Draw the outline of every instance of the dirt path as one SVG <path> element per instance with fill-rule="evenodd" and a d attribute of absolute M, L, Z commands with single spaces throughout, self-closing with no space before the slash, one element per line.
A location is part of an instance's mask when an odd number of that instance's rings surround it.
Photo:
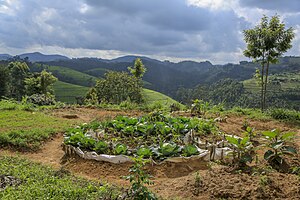
<path fill-rule="evenodd" d="M 44 144 L 42 148 L 36 152 L 17 152 L 10 150 L 0 150 L 0 156 L 20 156 L 31 160 L 40 163 L 52 166 L 56 169 L 59 169 L 61 166 L 60 162 L 64 154 L 64 152 L 61 147 L 62 142 L 63 138 L 62 134 L 58 134 L 52 138 Z"/>

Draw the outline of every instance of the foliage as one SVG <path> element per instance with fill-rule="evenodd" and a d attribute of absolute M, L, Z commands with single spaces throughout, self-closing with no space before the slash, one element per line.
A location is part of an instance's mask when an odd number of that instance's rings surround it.
<path fill-rule="evenodd" d="M 131 102 L 141 103 L 143 100 L 141 90 L 142 92 L 142 89 L 137 78 L 133 76 L 131 76 L 124 72 L 116 72 L 110 71 L 105 74 L 105 79 L 97 81 L 95 87 L 98 99 L 98 102 L 106 102 L 116 104 L 118 104 L 128 99 L 129 98 Z"/>
<path fill-rule="evenodd" d="M 267 16 L 264 16 L 261 20 L 260 24 L 255 27 L 255 28 L 244 31 L 244 37 L 247 44 L 247 48 L 244 52 L 244 55 L 253 59 L 261 64 L 261 70 L 260 74 L 261 80 L 261 108 L 264 112 L 266 101 L 266 95 L 268 79 L 268 72 L 270 63 L 274 63 L 278 62 L 278 58 L 289 49 L 292 47 L 291 43 L 295 35 L 292 28 L 285 29 L 285 24 L 281 22 L 279 16 L 275 15 L 269 20 Z"/>
<path fill-rule="evenodd" d="M 122 154 L 132 156 L 142 156 L 146 158 L 152 158 L 156 160 L 163 160 L 169 157 L 178 156 L 189 156 L 198 154 L 198 149 L 192 145 L 185 145 L 184 139 L 187 134 L 192 131 L 197 136 L 214 133 L 217 131 L 214 121 L 195 118 L 175 117 L 166 116 L 161 112 L 154 112 L 138 118 L 132 117 L 119 116 L 114 119 L 100 123 L 86 124 L 76 128 L 68 130 L 65 135 L 65 143 L 76 147 L 80 147 L 87 150 L 98 150 L 98 144 L 100 141 L 100 153 L 111 154 Z M 96 137 L 91 135 L 99 135 Z"/>
<path fill-rule="evenodd" d="M 194 145 L 186 145 L 183 149 L 183 155 L 189 157 L 193 155 L 198 155 L 199 153 L 197 147 Z"/>
<path fill-rule="evenodd" d="M 28 77 L 29 69 L 28 65 L 24 62 L 20 62 L 19 61 L 15 62 L 12 62 L 8 64 L 9 74 L 10 79 L 9 86 L 9 96 L 18 99 L 16 100 L 21 100 L 23 95 L 25 94 L 25 84 L 24 82 L 27 77 Z"/>
<path fill-rule="evenodd" d="M 271 131 L 266 131 L 262 132 L 262 133 L 269 142 L 267 145 L 270 149 L 266 151 L 264 155 L 264 159 L 268 161 L 271 165 L 273 167 L 280 170 L 283 170 L 282 167 L 285 163 L 283 155 L 292 155 L 297 153 L 296 149 L 294 147 L 290 146 L 287 145 L 287 141 L 292 140 L 290 139 L 294 138 L 296 133 L 290 132 L 285 133 L 281 133 L 278 129 L 275 129 Z"/>
<path fill-rule="evenodd" d="M 114 149 L 114 154 L 119 155 L 121 154 L 126 155 L 127 153 L 128 147 L 126 145 L 122 144 L 117 144 Z"/>
<path fill-rule="evenodd" d="M 34 94 L 30 96 L 26 97 L 25 98 L 26 102 L 41 106 L 48 105 L 55 105 L 56 102 L 55 99 L 54 95 L 52 95 L 49 93 L 45 94 Z"/>
<path fill-rule="evenodd" d="M 72 176 L 66 172 L 53 170 L 52 168 L 43 166 L 24 159 L 12 157 L 0 157 L 0 174 L 9 175 L 17 178 L 21 180 L 21 183 L 17 186 L 9 186 L 0 192 L 0 200 L 17 200 L 22 199 L 26 200 L 35 199 L 88 199 L 92 200 L 101 199 L 117 199 L 121 192 L 116 189 L 114 189 L 107 185 L 104 185 L 98 182 L 90 181 L 85 179 Z"/>
<path fill-rule="evenodd" d="M 146 163 L 146 161 L 139 157 L 133 159 L 135 163 L 129 170 L 130 174 L 131 175 L 126 176 L 125 179 L 129 180 L 131 184 L 131 186 L 128 193 L 131 198 L 135 200 L 154 200 L 159 199 L 145 186 L 147 185 L 151 185 L 154 183 L 150 180 L 151 176 L 148 173 L 147 174 L 143 168 Z"/>
<path fill-rule="evenodd" d="M 4 65 L 1 64 L 0 67 L 0 100 L 3 97 L 8 95 L 9 83 L 9 72 L 8 68 Z"/>
<path fill-rule="evenodd" d="M 268 114 L 273 118 L 279 120 L 298 121 L 300 121 L 300 112 L 295 111 L 291 110 L 283 109 L 272 109 L 268 111 Z"/>
<path fill-rule="evenodd" d="M 191 113 L 192 115 L 196 115 L 200 116 L 201 115 L 205 115 L 206 112 L 211 108 L 211 104 L 208 102 L 204 102 L 203 100 L 195 99 L 197 100 L 193 100 L 193 104 L 191 106 Z"/>
<path fill-rule="evenodd" d="M 51 74 L 51 72 L 46 72 L 48 71 L 44 70 L 41 73 L 37 73 L 32 75 L 32 77 L 28 78 L 27 77 L 24 81 L 25 83 L 26 93 L 27 95 L 40 94 L 47 95 L 48 93 L 53 94 L 54 92 L 52 88 L 53 85 L 58 79 Z"/>
<path fill-rule="evenodd" d="M 137 155 L 143 158 L 150 158 L 152 156 L 152 152 L 150 148 L 146 147 L 142 147 L 137 150 Z"/>
<path fill-rule="evenodd" d="M 245 166 L 247 162 L 249 162 L 251 163 L 253 159 L 253 147 L 249 137 L 239 138 L 237 138 L 233 136 L 227 136 L 226 139 L 229 143 L 233 150 L 232 154 L 234 163 L 241 167 Z"/>
<path fill-rule="evenodd" d="M 143 76 L 147 70 L 143 63 L 142 64 L 142 60 L 139 58 L 137 58 L 134 63 L 134 66 L 132 67 L 128 67 L 128 69 L 132 75 L 133 75 L 138 79 L 142 79 Z"/>

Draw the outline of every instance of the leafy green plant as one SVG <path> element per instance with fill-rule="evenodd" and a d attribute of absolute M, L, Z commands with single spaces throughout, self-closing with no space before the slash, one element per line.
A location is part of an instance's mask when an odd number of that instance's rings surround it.
<path fill-rule="evenodd" d="M 126 155 L 128 148 L 126 145 L 122 144 L 117 144 L 115 148 L 114 149 L 114 153 L 117 155 L 122 155 L 120 154 Z"/>
<path fill-rule="evenodd" d="M 249 162 L 251 163 L 253 159 L 253 154 L 252 156 L 253 151 L 253 147 L 251 142 L 250 141 L 249 137 L 240 138 L 236 138 L 232 136 L 227 136 L 226 139 L 229 143 L 231 147 L 233 150 L 232 154 L 233 158 L 233 162 L 236 164 L 240 167 L 244 167 L 248 161 Z"/>
<path fill-rule="evenodd" d="M 266 151 L 264 155 L 264 159 L 267 160 L 270 165 L 276 169 L 286 171 L 288 170 L 286 164 L 287 166 L 287 164 L 284 159 L 283 155 L 292 155 L 297 153 L 296 149 L 291 146 L 289 146 L 285 143 L 295 137 L 295 133 L 292 132 L 282 133 L 277 129 L 275 129 L 271 131 L 266 131 L 262 132 L 262 133 L 269 142 L 267 145 L 270 149 Z"/>
<path fill-rule="evenodd" d="M 93 150 L 94 150 L 98 153 L 106 153 L 106 152 L 108 148 L 108 144 L 106 142 L 102 141 L 97 141 L 99 142 L 95 143 Z"/>
<path fill-rule="evenodd" d="M 200 116 L 201 115 L 205 115 L 206 112 L 211 109 L 212 106 L 211 105 L 209 102 L 205 102 L 202 100 L 197 99 L 193 100 L 193 102 L 191 106 L 191 114 L 194 115 Z"/>
<path fill-rule="evenodd" d="M 179 153 L 180 151 L 180 147 L 178 145 L 169 143 L 164 143 L 160 145 L 159 149 L 158 149 L 161 154 L 166 157 L 174 156 L 175 155 Z"/>
<path fill-rule="evenodd" d="M 196 146 L 194 145 L 186 145 L 183 149 L 183 154 L 181 154 L 188 157 L 194 155 L 198 155 L 199 153 L 199 152 Z"/>
<path fill-rule="evenodd" d="M 151 185 L 154 183 L 149 179 L 151 178 L 150 174 L 146 173 L 144 169 L 143 169 L 147 161 L 144 160 L 140 157 L 136 158 L 133 158 L 134 162 L 135 162 L 133 166 L 129 169 L 130 175 L 124 177 L 125 179 L 130 181 L 131 185 L 131 186 L 128 192 L 129 197 L 135 200 L 155 200 L 158 198 L 145 186 L 147 185 Z"/>
<path fill-rule="evenodd" d="M 150 148 L 146 147 L 142 147 L 137 150 L 137 155 L 144 158 L 148 158 L 152 156 L 152 152 Z"/>

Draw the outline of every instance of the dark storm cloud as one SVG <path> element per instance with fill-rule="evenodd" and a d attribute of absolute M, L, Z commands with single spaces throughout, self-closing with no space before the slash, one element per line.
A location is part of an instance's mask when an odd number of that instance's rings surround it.
<path fill-rule="evenodd" d="M 240 4 L 243 6 L 247 6 L 255 8 L 259 8 L 268 10 L 272 10 L 286 12 L 300 12 L 300 4 L 299 0 L 240 0 Z"/>
<path fill-rule="evenodd" d="M 245 45 L 241 39 L 240 31 L 248 24 L 244 19 L 237 16 L 233 10 L 224 10 L 212 11 L 208 9 L 187 5 L 185 0 L 83 0 L 54 0 L 50 1 L 42 0 L 28 0 L 19 2 L 18 6 L 12 6 L 11 9 L 12 14 L 4 14 L 0 12 L 1 27 L 0 32 L 0 42 L 8 47 L 21 48 L 26 48 L 32 45 L 57 46 L 67 48 L 79 48 L 103 50 L 117 50 L 130 53 L 157 55 L 180 57 L 197 57 L 202 54 L 224 52 L 233 52 Z M 0 5 L 6 1 L 0 1 Z"/>

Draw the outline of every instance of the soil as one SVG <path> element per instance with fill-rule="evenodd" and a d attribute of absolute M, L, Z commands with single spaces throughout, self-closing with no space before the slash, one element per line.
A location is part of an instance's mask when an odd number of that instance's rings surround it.
<path fill-rule="evenodd" d="M 286 174 L 268 170 L 245 172 L 233 171 L 230 167 L 217 164 L 211 165 L 201 160 L 194 160 L 196 161 L 185 163 L 165 163 L 158 165 L 147 165 L 146 168 L 153 176 L 154 185 L 148 187 L 159 196 L 165 199 L 265 199 L 300 199 L 300 177 L 293 174 Z M 12 150 L 1 150 L 0 155 L 21 156 L 29 159 L 33 161 L 49 165 L 59 170 L 65 170 L 77 175 L 93 180 L 99 180 L 123 187 L 128 187 L 129 183 L 121 177 L 128 175 L 128 171 L 131 165 L 130 163 L 120 164 L 114 164 L 89 160 L 85 160 L 75 157 L 63 159 L 64 153 L 61 146 L 63 139 L 62 134 L 58 134 L 50 140 L 38 151 L 34 153 L 30 152 L 16 152 Z M 76 109 L 56 110 L 48 114 L 58 117 L 63 117 L 71 115 L 76 116 L 67 118 L 76 122 L 88 122 L 95 119 L 102 120 L 110 118 L 119 115 L 137 116 L 143 113 L 137 112 L 109 111 L 83 108 Z M 257 131 L 279 128 L 283 131 L 297 131 L 298 137 L 294 142 L 300 152 L 300 130 L 276 121 L 260 121 L 251 119 L 249 122 L 251 127 L 255 127 Z M 242 126 L 245 118 L 233 116 L 228 118 L 226 122 L 217 123 L 221 130 L 230 133 L 238 135 L 242 132 Z M 293 160 L 298 164 L 300 159 L 299 155 Z M 197 172 L 199 173 L 197 181 Z"/>

